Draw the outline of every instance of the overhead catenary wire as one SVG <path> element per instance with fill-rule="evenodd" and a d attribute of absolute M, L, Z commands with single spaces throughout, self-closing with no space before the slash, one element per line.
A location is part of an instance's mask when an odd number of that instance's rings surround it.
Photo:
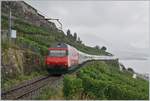
<path fill-rule="evenodd" d="M 60 26 L 59 28 L 62 30 L 62 22 L 61 24 L 60 19 L 56 18 L 54 18 L 46 17 L 48 16 L 39 10 L 37 10 L 38 13 L 43 15 L 43 16 L 46 18 L 42 20 L 53 20 L 57 21 Z M 41 20 L 43 19 L 38 19 Z"/>

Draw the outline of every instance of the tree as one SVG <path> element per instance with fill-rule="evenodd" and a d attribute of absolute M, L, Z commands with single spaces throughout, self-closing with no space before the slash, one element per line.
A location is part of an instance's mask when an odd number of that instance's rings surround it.
<path fill-rule="evenodd" d="M 68 28 L 67 33 L 67 37 L 72 40 L 74 39 L 74 36 L 72 35 L 70 30 Z"/>
<path fill-rule="evenodd" d="M 77 39 L 78 43 L 82 43 L 82 40 L 81 42 L 80 37 L 78 37 L 78 41 Z"/>
<path fill-rule="evenodd" d="M 73 37 L 74 37 L 75 42 L 77 39 L 77 33 L 75 32 Z"/>
<path fill-rule="evenodd" d="M 125 66 L 121 63 L 120 64 L 121 68 L 122 66 L 122 70 L 126 70 Z"/>
<path fill-rule="evenodd" d="M 94 47 L 99 50 L 101 48 L 97 45 Z"/>
<path fill-rule="evenodd" d="M 67 37 L 70 37 L 71 36 L 71 32 L 68 28 L 67 33 Z"/>
<path fill-rule="evenodd" d="M 101 49 L 101 50 L 106 51 L 107 49 L 104 45 Z"/>
<path fill-rule="evenodd" d="M 131 68 L 126 69 L 130 72 L 134 73 L 134 70 Z"/>

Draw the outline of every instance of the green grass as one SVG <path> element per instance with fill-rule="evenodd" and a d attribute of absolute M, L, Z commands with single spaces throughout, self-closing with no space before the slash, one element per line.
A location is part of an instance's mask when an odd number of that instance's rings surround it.
<path fill-rule="evenodd" d="M 63 80 L 61 79 L 51 85 L 48 85 L 43 88 L 42 89 L 39 93 L 40 93 L 39 96 L 35 97 L 34 100 L 63 100 L 64 99 L 63 92 Z"/>
<path fill-rule="evenodd" d="M 63 97 L 63 93 L 61 88 L 56 88 L 58 89 L 50 87 L 46 87 L 41 90 L 43 91 L 41 91 L 39 96 L 34 98 L 34 100 L 63 100 L 64 98 Z"/>
<path fill-rule="evenodd" d="M 51 98 L 49 97 L 53 95 L 57 93 L 54 93 L 54 90 L 49 87 L 45 87 L 47 88 L 42 89 L 42 91 L 41 91 L 39 96 L 33 99 L 38 100 L 46 100 L 47 98 L 47 100 Z"/>
<path fill-rule="evenodd" d="M 41 71 L 43 72 L 32 72 L 31 74 L 27 75 L 18 75 L 17 77 L 9 79 L 5 79 L 5 81 L 2 77 L 1 88 L 4 89 L 8 89 L 15 85 L 20 84 L 18 83 L 22 82 L 26 80 L 29 80 L 39 76 L 47 74 L 47 72 L 45 71 Z"/>
<path fill-rule="evenodd" d="M 28 46 L 25 48 L 30 48 L 28 49 L 34 50 L 38 53 L 42 55 L 46 55 L 47 51 L 48 51 L 48 47 L 45 46 L 36 42 L 37 41 L 33 41 L 28 38 L 24 37 L 18 37 L 17 41 L 20 46 Z"/>

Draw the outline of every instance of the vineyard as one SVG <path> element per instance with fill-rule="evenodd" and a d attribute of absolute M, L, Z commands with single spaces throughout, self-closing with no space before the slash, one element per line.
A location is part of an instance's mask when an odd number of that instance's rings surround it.
<path fill-rule="evenodd" d="M 87 99 L 104 100 L 108 99 L 109 100 L 136 100 L 136 99 L 140 100 L 144 100 L 149 99 L 149 82 L 141 79 L 140 78 L 134 79 L 132 78 L 132 74 L 126 71 L 119 71 L 119 67 L 114 65 L 112 61 L 112 63 L 104 62 L 91 62 L 87 64 L 76 74 L 78 75 L 73 75 L 69 76 L 69 75 L 64 78 L 64 90 L 63 88 L 64 95 L 66 99 Z"/>

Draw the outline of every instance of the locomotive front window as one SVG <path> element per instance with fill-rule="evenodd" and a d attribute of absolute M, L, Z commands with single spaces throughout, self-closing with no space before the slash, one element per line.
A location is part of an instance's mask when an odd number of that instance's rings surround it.
<path fill-rule="evenodd" d="M 67 55 L 67 51 L 65 50 L 50 50 L 49 52 L 49 56 L 56 57 L 62 57 Z"/>

